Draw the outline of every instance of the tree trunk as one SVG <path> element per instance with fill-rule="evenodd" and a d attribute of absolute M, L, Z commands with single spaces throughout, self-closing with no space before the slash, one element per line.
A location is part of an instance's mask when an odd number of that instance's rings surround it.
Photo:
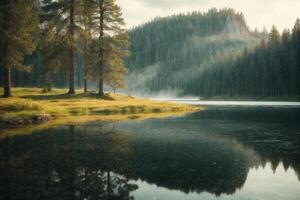
<path fill-rule="evenodd" d="M 69 72 L 69 94 L 75 94 L 75 75 L 74 58 L 74 45 L 75 47 L 74 40 L 74 25 L 75 27 L 74 20 L 74 0 L 71 0 L 70 5 L 70 40 L 71 40 L 69 56 L 70 61 Z"/>
<path fill-rule="evenodd" d="M 84 80 L 84 93 L 87 93 L 88 92 L 87 85 L 87 81 L 85 77 Z M 86 75 L 85 74 L 85 76 L 86 76 Z"/>
<path fill-rule="evenodd" d="M 105 95 L 104 94 L 104 89 L 103 84 L 104 86 L 103 82 L 103 78 L 101 77 L 99 77 L 99 90 L 98 94 L 101 96 Z"/>
<path fill-rule="evenodd" d="M 3 85 L 4 93 L 4 97 L 10 97 L 12 96 L 11 89 L 11 68 L 7 66 L 8 67 L 4 67 L 4 68 L 3 72 L 4 70 L 3 76 L 4 74 L 3 81 L 4 79 Z"/>
<path fill-rule="evenodd" d="M 87 67 L 88 69 L 87 58 L 87 42 L 85 38 L 84 45 L 84 81 L 83 79 L 84 85 L 84 93 L 87 93 L 88 92 L 87 85 L 87 79 L 88 71 Z"/>
<path fill-rule="evenodd" d="M 105 95 L 104 94 L 104 82 L 103 78 L 104 72 L 104 51 L 103 47 L 104 29 L 104 14 L 103 5 L 104 1 L 101 1 L 100 6 L 100 39 L 99 37 L 100 43 L 100 60 L 101 60 L 99 64 L 99 90 L 98 94 L 101 96 Z"/>
<path fill-rule="evenodd" d="M 74 69 L 75 71 L 74 64 L 74 53 L 72 48 L 70 51 L 70 66 L 69 71 L 70 69 L 69 74 L 69 92 L 67 93 L 71 94 L 75 94 L 75 85 L 74 87 L 75 81 L 74 76 L 75 74 Z"/>
<path fill-rule="evenodd" d="M 11 89 L 11 65 L 10 67 L 8 62 L 7 64 L 8 48 L 9 48 L 8 39 L 5 39 L 5 41 L 3 51 L 3 61 L 4 59 L 3 68 L 3 81 L 4 97 L 10 97 L 12 96 Z M 5 23 L 4 27 L 6 31 L 9 31 L 10 27 L 9 26 L 9 20 L 10 6 L 10 2 L 11 1 L 7 0 L 4 2 L 7 7 L 7 9 L 4 15 L 4 23 Z"/>

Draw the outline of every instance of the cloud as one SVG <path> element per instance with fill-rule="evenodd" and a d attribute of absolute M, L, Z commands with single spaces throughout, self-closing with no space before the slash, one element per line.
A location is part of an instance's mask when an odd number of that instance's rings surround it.
<path fill-rule="evenodd" d="M 250 27 L 254 29 L 257 26 L 260 30 L 265 26 L 269 29 L 274 23 L 281 31 L 285 28 L 292 28 L 297 17 L 300 17 L 300 0 L 117 0 L 118 4 L 122 7 L 125 19 L 127 22 L 129 28 L 146 22 L 158 16 L 167 16 L 173 14 L 197 10 L 206 11 L 210 8 L 214 7 L 219 8 L 223 8 L 228 7 L 233 8 L 238 11 L 243 12 Z"/>
<path fill-rule="evenodd" d="M 143 3 L 147 6 L 153 7 L 157 7 L 163 9 L 168 8 L 168 9 L 180 6 L 189 5 L 202 4 L 208 1 L 206 0 L 141 0 L 139 1 Z"/>

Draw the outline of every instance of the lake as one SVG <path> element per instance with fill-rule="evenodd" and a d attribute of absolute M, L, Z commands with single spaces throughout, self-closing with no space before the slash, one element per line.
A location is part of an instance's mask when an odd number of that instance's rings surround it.
<path fill-rule="evenodd" d="M 33 200 L 38 199 L 97 199 L 178 200 L 214 199 L 271 200 L 299 200 L 300 193 L 300 108 L 296 106 L 282 105 L 212 105 L 203 111 L 183 116 L 163 119 L 151 119 L 142 121 L 108 122 L 100 122 L 77 126 L 71 125 L 35 132 L 31 134 L 4 138 L 0 139 L 0 200 L 17 199 Z"/>

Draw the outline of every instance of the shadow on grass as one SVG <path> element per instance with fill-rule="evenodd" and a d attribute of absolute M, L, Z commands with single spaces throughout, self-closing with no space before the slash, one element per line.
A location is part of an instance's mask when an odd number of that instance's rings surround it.
<path fill-rule="evenodd" d="M 22 96 L 22 98 L 36 100 L 51 100 L 68 99 L 87 99 L 85 98 L 91 99 L 95 99 L 108 100 L 112 101 L 115 100 L 114 98 L 107 94 L 100 96 L 99 94 L 95 93 L 87 93 L 69 94 L 68 93 L 62 94 L 44 94 L 46 93 L 39 95 L 28 95 Z"/>
<path fill-rule="evenodd" d="M 9 96 L 9 97 L 2 95 L 0 95 L 0 99 L 8 99 L 12 97 L 14 96 Z"/>

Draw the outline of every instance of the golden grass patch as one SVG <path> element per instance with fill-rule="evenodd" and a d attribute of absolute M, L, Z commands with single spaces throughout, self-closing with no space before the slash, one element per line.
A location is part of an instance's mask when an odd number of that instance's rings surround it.
<path fill-rule="evenodd" d="M 134 118 L 134 115 L 144 114 L 147 115 L 168 113 L 168 117 L 172 113 L 180 113 L 197 111 L 201 109 L 200 107 L 190 106 L 186 105 L 155 101 L 139 98 L 134 98 L 130 96 L 118 94 L 107 94 L 103 97 L 98 96 L 96 93 L 82 93 L 82 91 L 77 91 L 77 94 L 71 95 L 66 94 L 66 90 L 62 89 L 55 89 L 48 93 L 43 93 L 41 88 L 15 88 L 12 90 L 14 97 L 10 98 L 0 98 L 0 113 L 2 118 L 14 118 L 29 119 L 38 115 L 47 114 L 58 120 L 63 119 L 81 118 L 85 116 L 90 120 L 98 117 L 103 118 L 103 117 L 108 118 L 115 116 L 126 118 L 130 116 Z"/>

